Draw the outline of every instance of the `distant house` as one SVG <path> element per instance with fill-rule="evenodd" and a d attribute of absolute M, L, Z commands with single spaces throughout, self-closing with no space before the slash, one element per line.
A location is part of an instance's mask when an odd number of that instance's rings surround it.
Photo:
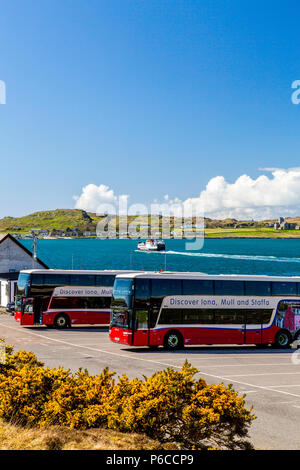
<path fill-rule="evenodd" d="M 55 229 L 55 228 L 50 232 L 50 236 L 53 237 L 62 236 L 64 232 L 62 229 Z"/>
<path fill-rule="evenodd" d="M 19 273 L 21 270 L 26 269 L 41 268 L 48 269 L 48 266 L 38 258 L 34 260 L 32 253 L 11 235 L 6 233 L 7 234 L 0 234 L 0 306 L 6 306 L 8 302 L 13 302 L 16 291 L 16 286 Z"/>
<path fill-rule="evenodd" d="M 97 233 L 96 232 L 86 231 L 85 230 L 84 236 L 87 237 L 96 237 L 97 235 Z"/>
<path fill-rule="evenodd" d="M 37 235 L 44 236 L 48 236 L 49 234 L 49 230 L 45 229 L 33 229 L 32 228 L 31 233 L 33 233 Z"/>
<path fill-rule="evenodd" d="M 72 230 L 72 236 L 75 237 L 83 237 L 83 232 L 80 230 L 79 229 L 77 226 L 76 228 Z"/>

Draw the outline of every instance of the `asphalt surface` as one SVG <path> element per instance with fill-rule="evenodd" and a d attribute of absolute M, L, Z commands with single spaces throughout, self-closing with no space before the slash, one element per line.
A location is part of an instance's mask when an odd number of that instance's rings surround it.
<path fill-rule="evenodd" d="M 148 376 L 157 371 L 171 366 L 179 370 L 186 359 L 200 371 L 200 375 L 209 383 L 232 383 L 235 390 L 241 394 L 246 393 L 246 406 L 252 406 L 257 419 L 251 424 L 250 437 L 252 442 L 257 449 L 300 449 L 300 351 L 294 349 L 280 350 L 272 348 L 262 349 L 251 346 L 186 347 L 183 351 L 169 352 L 162 349 L 152 351 L 147 348 L 135 348 L 113 343 L 109 340 L 107 328 L 89 327 L 75 327 L 65 330 L 48 329 L 44 327 L 22 327 L 9 315 L 0 315 L 0 338 L 4 338 L 7 345 L 14 345 L 15 351 L 22 349 L 34 352 L 48 367 L 56 367 L 60 365 L 75 372 L 79 368 L 87 368 L 92 375 L 98 373 L 107 366 L 118 375 L 127 374 L 130 378 Z"/>

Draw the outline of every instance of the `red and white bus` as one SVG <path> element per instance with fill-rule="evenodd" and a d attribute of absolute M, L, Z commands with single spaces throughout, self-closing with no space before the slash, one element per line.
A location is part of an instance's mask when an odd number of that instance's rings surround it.
<path fill-rule="evenodd" d="M 38 325 L 54 326 L 58 328 L 64 328 L 72 325 L 87 324 L 99 324 L 104 325 L 109 324 L 110 308 L 113 284 L 116 275 L 120 273 L 128 273 L 128 271 L 101 270 L 103 271 L 73 270 L 38 269 L 34 270 L 24 270 L 20 272 L 17 287 L 17 298 L 22 310 L 15 315 L 15 319 L 23 326 Z"/>
<path fill-rule="evenodd" d="M 154 347 L 163 346 L 168 349 L 179 349 L 186 345 L 245 344 L 265 345 L 273 344 L 281 348 L 288 347 L 292 341 L 300 337 L 300 277 L 281 277 L 230 275 L 208 275 L 200 273 L 145 273 L 118 275 L 115 280 L 111 308 L 111 318 L 109 336 L 112 341 L 133 346 L 145 346 Z"/>
<path fill-rule="evenodd" d="M 57 328 L 65 328 L 73 325 L 86 324 L 93 325 L 97 324 L 102 325 L 109 325 L 110 319 L 110 308 L 112 293 L 112 286 L 102 287 L 86 287 L 82 286 L 76 287 L 64 286 L 55 288 L 52 294 L 47 310 L 42 312 L 42 324 L 48 326 L 54 326 Z"/>

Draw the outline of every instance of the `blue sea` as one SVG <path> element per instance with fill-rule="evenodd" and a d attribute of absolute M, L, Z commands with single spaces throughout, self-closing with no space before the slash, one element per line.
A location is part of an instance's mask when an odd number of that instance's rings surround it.
<path fill-rule="evenodd" d="M 295 275 L 300 276 L 300 239 L 285 240 L 281 239 L 207 239 L 201 249 L 191 250 L 186 245 L 186 240 L 166 240 L 166 252 L 143 253 L 137 251 L 137 240 L 64 239 L 49 240 L 40 238 L 37 243 L 38 257 L 51 268 L 72 269 L 123 269 L 150 270 L 195 271 L 214 274 L 249 274 L 282 275 L 288 276 Z M 32 250 L 32 240 L 20 240 L 28 249 Z"/>

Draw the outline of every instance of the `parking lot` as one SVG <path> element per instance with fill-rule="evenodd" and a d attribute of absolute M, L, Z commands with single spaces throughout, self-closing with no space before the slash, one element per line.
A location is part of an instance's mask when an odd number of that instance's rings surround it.
<path fill-rule="evenodd" d="M 126 374 L 130 377 L 148 376 L 158 370 L 169 367 L 180 369 L 186 359 L 199 370 L 199 374 L 209 383 L 232 383 L 235 390 L 241 394 L 245 393 L 247 406 L 253 406 L 257 418 L 251 425 L 250 438 L 257 449 L 300 449 L 300 427 L 298 422 L 300 418 L 300 357 L 294 349 L 280 350 L 271 348 L 259 349 L 253 346 L 238 347 L 232 346 L 204 347 L 186 347 L 183 351 L 170 352 L 160 349 L 152 351 L 147 348 L 132 348 L 113 343 L 109 340 L 108 329 L 93 327 L 72 328 L 65 330 L 46 329 L 45 327 L 21 327 L 10 315 L 0 315 L 0 338 L 5 338 L 6 344 L 14 345 L 15 350 L 22 349 L 33 351 L 48 366 L 52 367 L 61 365 L 74 371 L 80 367 L 88 369 L 94 375 L 107 366 L 118 374 Z"/>

